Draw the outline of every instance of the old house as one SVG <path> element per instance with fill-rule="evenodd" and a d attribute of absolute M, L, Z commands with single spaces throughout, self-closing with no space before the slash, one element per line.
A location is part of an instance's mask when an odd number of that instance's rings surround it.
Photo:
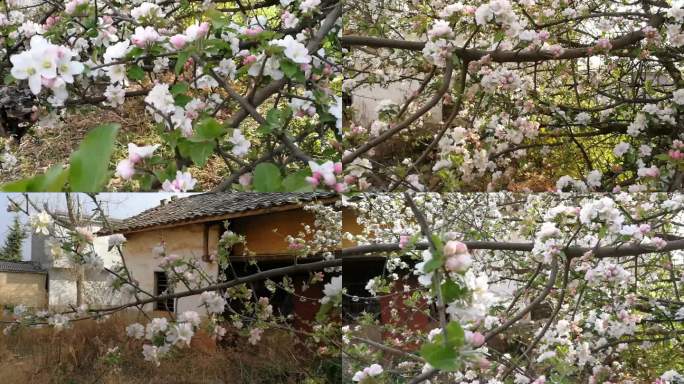
<path fill-rule="evenodd" d="M 100 231 L 102 235 L 116 233 L 124 235 L 127 240 L 123 248 L 124 258 L 133 276 L 144 290 L 158 295 L 168 291 L 181 292 L 188 289 L 181 284 L 169 287 L 169 277 L 160 266 L 160 259 L 152 249 L 163 243 L 166 255 L 173 254 L 197 259 L 205 274 L 216 280 L 220 272 L 229 278 L 254 273 L 257 269 L 264 270 L 292 265 L 297 257 L 286 239 L 288 235 L 296 236 L 307 225 L 313 227 L 315 218 L 313 213 L 305 209 L 304 205 L 316 203 L 333 204 L 339 199 L 334 194 L 322 193 L 208 193 L 162 201 L 160 205 L 124 220 L 109 231 Z M 284 315 L 293 315 L 298 322 L 313 318 L 318 307 L 318 299 L 322 297 L 322 284 L 312 285 L 302 293 L 303 282 L 309 278 L 308 274 L 300 276 L 291 276 L 297 299 L 280 291 L 269 293 L 261 282 L 251 285 L 257 296 L 270 296 L 274 310 Z M 215 256 L 221 236 L 227 230 L 244 237 L 247 251 L 244 244 L 236 244 L 230 251 L 231 269 L 221 272 Z M 175 300 L 162 301 L 146 306 L 147 310 L 178 312 L 197 310 L 200 304 L 200 296 L 196 295 Z M 321 260 L 316 254 L 297 262 Z"/>
<path fill-rule="evenodd" d="M 31 262 L 20 262 L 0 261 L 0 307 L 5 306 L 13 306 L 22 304 L 28 307 L 42 309 L 47 306 L 47 271 L 42 268 L 38 264 Z"/>
<path fill-rule="evenodd" d="M 33 233 L 31 237 L 31 261 L 47 273 L 47 281 L 46 286 L 48 307 L 53 310 L 62 310 L 85 304 L 92 308 L 98 308 L 118 304 L 118 295 L 113 295 L 107 286 L 108 271 L 100 269 L 89 269 L 72 263 L 66 255 L 55 254 L 50 238 L 43 235 Z M 115 250 L 110 250 L 108 246 L 109 240 L 107 236 L 96 236 L 93 241 L 93 251 L 101 261 L 104 268 L 109 268 L 120 261 L 120 257 Z M 54 231 L 57 236 L 65 236 L 70 231 L 66 228 L 72 224 L 65 213 L 55 213 L 56 224 Z M 93 218 L 83 217 L 76 217 L 77 224 L 92 233 L 99 231 L 103 225 L 100 221 Z M 116 224 L 116 220 L 109 219 L 110 223 Z"/>

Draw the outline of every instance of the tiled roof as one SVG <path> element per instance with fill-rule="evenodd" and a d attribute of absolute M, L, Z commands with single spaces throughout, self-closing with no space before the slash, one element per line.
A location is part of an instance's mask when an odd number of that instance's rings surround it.
<path fill-rule="evenodd" d="M 42 269 L 38 263 L 31 262 L 27 261 L 18 262 L 4 261 L 0 261 L 0 272 L 20 272 L 43 273 L 48 273 L 43 269 Z"/>
<path fill-rule="evenodd" d="M 101 230 L 98 234 L 103 235 L 114 233 L 126 233 L 159 226 L 189 222 L 200 221 L 204 218 L 223 216 L 260 209 L 295 204 L 299 202 L 306 202 L 334 197 L 335 193 L 264 193 L 235 192 L 231 193 L 210 193 L 194 195 L 187 197 L 168 200 L 163 204 L 145 211 L 135 216 L 123 220 L 112 227 L 111 231 Z"/>

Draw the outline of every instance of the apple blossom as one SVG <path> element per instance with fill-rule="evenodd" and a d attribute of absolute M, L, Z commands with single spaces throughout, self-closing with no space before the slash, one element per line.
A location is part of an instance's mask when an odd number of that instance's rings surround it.
<path fill-rule="evenodd" d="M 162 190 L 169 192 L 186 192 L 192 190 L 195 186 L 197 182 L 192 176 L 189 172 L 176 171 L 176 177 L 173 181 L 167 180 L 162 184 Z"/>
<path fill-rule="evenodd" d="M 377 364 L 373 364 L 368 367 L 364 368 L 364 369 L 355 373 L 352 379 L 355 382 L 364 383 L 369 378 L 375 377 L 380 375 L 383 373 L 383 369 L 381 365 Z"/>
<path fill-rule="evenodd" d="M 117 165 L 115 175 L 124 179 L 125 180 L 130 180 L 136 172 L 135 167 L 135 163 L 129 159 L 125 159 L 120 161 Z"/>
<path fill-rule="evenodd" d="M 286 35 L 283 39 L 279 40 L 275 40 L 271 43 L 285 48 L 284 55 L 289 59 L 298 64 L 307 64 L 311 62 L 311 57 L 308 53 L 308 51 L 304 45 L 298 41 L 294 39 L 291 35 Z"/>
<path fill-rule="evenodd" d="M 229 140 L 233 145 L 232 152 L 235 156 L 240 157 L 244 157 L 249 151 L 251 144 L 243 135 L 240 129 L 235 129 L 232 136 Z"/>
<path fill-rule="evenodd" d="M 335 276 L 331 278 L 329 283 L 325 284 L 323 290 L 324 297 L 320 301 L 324 304 L 334 300 L 341 295 L 342 291 L 342 275 L 338 276 Z"/>

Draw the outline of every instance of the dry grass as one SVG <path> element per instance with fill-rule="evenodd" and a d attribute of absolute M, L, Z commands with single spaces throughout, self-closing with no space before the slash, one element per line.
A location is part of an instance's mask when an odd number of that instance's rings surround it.
<path fill-rule="evenodd" d="M 159 368 L 143 360 L 141 342 L 130 339 L 125 334 L 125 326 L 136 320 L 122 315 L 117 315 L 103 322 L 85 321 L 74 324 L 72 328 L 57 332 L 52 329 L 22 329 L 8 336 L 0 336 L 0 383 L 106 384 L 241 383 L 306 383 L 315 384 L 331 382 L 321 371 L 323 360 L 317 358 L 289 335 L 274 332 L 268 333 L 258 346 L 248 345 L 244 337 L 240 338 L 230 347 L 217 346 L 206 334 L 199 332 L 193 340 L 190 348 L 179 350 L 163 360 Z M 119 358 L 107 357 L 108 349 L 119 346 Z M 328 363 L 334 363 L 337 359 L 330 359 Z"/>
<path fill-rule="evenodd" d="M 122 108 L 115 110 L 93 107 L 84 108 L 66 115 L 61 127 L 50 129 L 35 130 L 31 133 L 24 136 L 19 144 L 14 146 L 14 151 L 18 157 L 19 167 L 13 173 L 4 175 L 1 181 L 5 182 L 24 177 L 29 177 L 44 171 L 53 165 L 58 163 L 67 164 L 71 154 L 78 146 L 88 131 L 97 125 L 110 122 L 120 124 L 122 128 L 120 135 L 120 139 L 136 137 L 143 142 L 156 138 L 150 118 L 144 114 L 144 106 L 141 100 L 129 99 Z M 118 150 L 123 153 L 125 148 Z"/>
<path fill-rule="evenodd" d="M 141 98 L 128 98 L 122 108 L 110 109 L 99 107 L 88 107 L 68 113 L 61 128 L 37 130 L 24 136 L 19 144 L 15 143 L 11 146 L 19 161 L 16 169 L 0 173 L 0 184 L 34 176 L 45 171 L 51 166 L 57 164 L 68 164 L 71 153 L 76 150 L 87 132 L 97 125 L 105 123 L 117 123 L 122 126 L 118 136 L 118 143 L 109 168 L 114 169 L 117 162 L 127 156 L 127 143 L 132 142 L 142 146 L 163 142 L 154 127 L 154 122 L 146 112 Z M 198 190 L 207 190 L 218 184 L 227 171 L 224 163 L 217 156 L 213 156 L 204 168 L 192 167 L 191 171 L 198 180 L 199 186 Z M 126 186 L 121 179 L 113 178 L 107 189 L 114 191 L 134 188 L 137 186 Z"/>

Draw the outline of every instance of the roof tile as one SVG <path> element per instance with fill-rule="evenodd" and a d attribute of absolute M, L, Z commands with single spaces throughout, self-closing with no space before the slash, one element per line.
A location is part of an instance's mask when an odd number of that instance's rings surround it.
<path fill-rule="evenodd" d="M 37 263 L 32 262 L 28 261 L 17 262 L 7 261 L 0 261 L 0 272 L 22 272 L 43 273 L 47 272 Z"/>
<path fill-rule="evenodd" d="M 235 192 L 231 193 L 213 193 L 199 194 L 167 201 L 163 204 L 145 211 L 135 216 L 122 220 L 109 230 L 103 229 L 98 233 L 104 235 L 114 233 L 124 233 L 136 231 L 152 227 L 198 220 L 203 218 L 250 211 L 260 209 L 286 205 L 299 202 L 307 202 L 337 196 L 333 193 L 268 193 Z"/>

